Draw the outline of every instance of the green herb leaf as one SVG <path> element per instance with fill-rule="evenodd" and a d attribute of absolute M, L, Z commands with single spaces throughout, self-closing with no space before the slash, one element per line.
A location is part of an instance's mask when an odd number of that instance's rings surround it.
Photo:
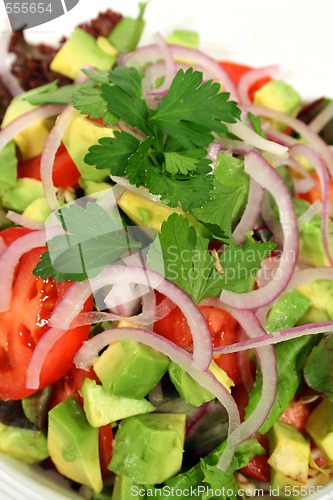
<path fill-rule="evenodd" d="M 186 72 L 179 70 L 170 87 L 168 92 L 156 110 L 151 113 L 150 122 L 178 140 L 185 148 L 189 149 L 194 146 L 199 147 L 207 147 L 213 138 L 210 132 L 227 132 L 227 128 L 222 121 L 233 123 L 239 118 L 240 112 L 236 103 L 228 100 L 229 94 L 220 92 L 220 84 L 209 81 L 202 84 L 202 73 L 189 68 Z"/>
<path fill-rule="evenodd" d="M 58 88 L 57 86 L 57 82 L 54 82 L 42 87 L 40 91 L 27 96 L 23 98 L 33 105 L 56 104 L 68 104 L 72 101 L 72 97 L 75 92 L 80 88 L 85 86 L 88 84 L 82 84 L 76 85 L 72 84 L 63 86 Z"/>
<path fill-rule="evenodd" d="M 96 119 L 102 118 L 104 124 L 116 124 L 118 121 L 118 117 L 108 111 L 106 103 L 102 96 L 100 87 L 96 87 L 90 84 L 91 85 L 82 86 L 76 90 L 73 94 L 72 99 L 73 106 L 77 109 L 83 114 L 89 115 L 91 118 Z"/>
<path fill-rule="evenodd" d="M 328 335 L 323 337 L 319 343 L 310 354 L 306 361 L 304 369 L 304 375 L 307 385 L 315 391 L 325 397 L 333 399 L 333 335 Z"/>
<path fill-rule="evenodd" d="M 140 141 L 130 134 L 126 132 L 114 131 L 114 138 L 101 138 L 98 145 L 91 146 L 84 160 L 89 165 L 94 165 L 98 169 L 110 168 L 112 175 L 124 176 L 128 165 L 128 159 L 139 149 Z"/>
<path fill-rule="evenodd" d="M 78 281 L 95 276 L 105 267 L 118 259 L 124 252 L 135 249 L 140 248 L 141 244 L 133 240 L 119 227 L 120 219 L 116 210 L 116 221 L 96 203 L 88 203 L 85 208 L 75 203 L 65 206 L 57 211 L 57 216 L 66 232 L 62 235 L 57 235 L 47 242 L 48 252 L 42 256 L 42 260 L 34 269 L 33 274 L 44 277 L 53 277 L 54 281 L 74 280 Z"/>

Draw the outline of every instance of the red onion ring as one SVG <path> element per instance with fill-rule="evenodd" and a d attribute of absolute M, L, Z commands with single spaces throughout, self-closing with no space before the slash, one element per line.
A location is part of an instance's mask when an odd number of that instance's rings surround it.
<path fill-rule="evenodd" d="M 165 74 L 164 72 L 165 77 L 162 85 L 158 88 L 157 93 L 161 94 L 168 90 L 175 76 L 177 71 L 177 67 L 173 57 L 173 53 L 170 49 L 170 47 L 159 33 L 156 33 L 154 36 L 156 42 L 164 59 L 165 63 Z"/>
<path fill-rule="evenodd" d="M 56 116 L 61 113 L 64 108 L 64 105 L 60 105 L 48 104 L 50 105 L 41 106 L 34 109 L 18 117 L 12 121 L 7 125 L 0 131 L 0 150 L 9 142 L 14 139 L 17 134 L 22 131 L 35 122 L 35 121 L 53 116 Z"/>
<path fill-rule="evenodd" d="M 50 324 L 51 326 L 66 329 L 68 328 L 73 320 L 82 309 L 84 303 L 91 294 L 104 287 L 120 283 L 134 283 L 145 285 L 158 291 L 167 297 L 179 307 L 180 307 L 187 321 L 193 335 L 194 367 L 200 370 L 205 370 L 209 367 L 212 357 L 212 342 L 210 332 L 206 322 L 202 314 L 192 300 L 184 291 L 161 275 L 151 270 L 133 266 L 126 266 L 112 265 L 102 271 L 100 275 L 92 279 L 88 282 L 83 282 L 73 285 L 67 292 L 62 300 L 57 305 L 52 314 Z"/>
<path fill-rule="evenodd" d="M 310 221 L 315 215 L 320 214 L 321 214 L 323 209 L 323 205 L 321 201 L 317 200 L 309 206 L 309 208 L 298 217 L 298 224 L 306 223 Z"/>
<path fill-rule="evenodd" d="M 230 132 L 254 147 L 277 156 L 283 158 L 287 157 L 288 148 L 277 143 L 268 140 L 258 134 L 252 129 L 243 122 L 241 121 L 235 123 L 230 123 L 226 124 Z"/>
<path fill-rule="evenodd" d="M 330 173 L 330 175 L 333 179 L 333 153 L 323 139 L 318 135 L 312 131 L 310 127 L 298 119 L 272 109 L 253 105 L 249 105 L 245 108 L 255 115 L 264 116 L 280 122 L 290 127 L 299 134 L 304 139 L 311 144 L 322 157 L 326 163 Z"/>
<path fill-rule="evenodd" d="M 332 120 L 333 116 L 333 102 L 328 103 L 323 110 L 315 116 L 315 118 L 308 124 L 311 129 L 316 133 L 319 134 L 320 131 Z"/>
<path fill-rule="evenodd" d="M 248 71 L 242 75 L 238 83 L 238 87 L 237 88 L 241 104 L 244 105 L 249 104 L 253 104 L 249 96 L 249 90 L 252 85 L 263 78 L 275 76 L 279 69 L 279 65 L 273 65 L 261 68 L 256 68 Z"/>
<path fill-rule="evenodd" d="M 329 178 L 325 163 L 320 155 L 310 147 L 304 144 L 300 144 L 290 147 L 290 155 L 298 157 L 302 156 L 308 159 L 311 164 L 316 171 L 320 180 L 323 201 L 322 218 L 322 234 L 324 250 L 330 265 L 333 265 L 333 258 L 329 242 L 329 237 L 330 237 L 328 229 L 329 213 Z"/>
<path fill-rule="evenodd" d="M 10 221 L 18 225 L 29 229 L 36 230 L 43 230 L 45 226 L 45 223 L 37 220 L 32 219 L 21 214 L 19 214 L 10 210 L 6 213 L 6 218 Z"/>
<path fill-rule="evenodd" d="M 12 33 L 11 27 L 7 21 L 4 26 L 1 27 L 0 36 L 0 73 L 2 81 L 5 86 L 9 91 L 12 96 L 20 95 L 24 90 L 19 83 L 15 76 L 11 73 L 10 69 L 10 65 L 8 59 L 9 54 L 8 50 Z"/>
<path fill-rule="evenodd" d="M 72 105 L 67 105 L 60 114 L 56 123 L 52 129 L 45 144 L 41 157 L 40 168 L 40 175 L 43 186 L 45 199 L 51 211 L 59 209 L 59 204 L 56 195 L 55 187 L 53 183 L 52 175 L 54 162 L 56 153 L 60 145 L 63 136 L 70 122 L 75 115 L 79 113 L 78 111 L 74 109 Z"/>
<path fill-rule="evenodd" d="M 239 245 L 243 244 L 246 239 L 246 233 L 254 228 L 261 212 L 262 205 L 264 197 L 264 190 L 252 177 L 250 181 L 248 198 L 246 206 L 241 218 L 233 232 L 233 237 L 236 244 Z M 247 160 L 247 156 L 245 156 L 245 163 Z"/>
<path fill-rule="evenodd" d="M 17 239 L 7 247 L 7 248 L 0 257 L 0 268 L 1 272 L 0 291 L 0 313 L 8 310 L 10 306 L 12 293 L 12 286 L 15 268 L 19 260 L 25 253 L 34 248 L 44 247 L 46 239 L 44 231 L 34 231 Z"/>
<path fill-rule="evenodd" d="M 247 309 L 255 309 L 268 304 L 277 298 L 284 290 L 287 286 L 291 278 L 295 268 L 295 264 L 297 260 L 299 247 L 297 222 L 293 205 L 293 201 L 287 187 L 277 171 L 266 162 L 257 152 L 253 151 L 246 154 L 245 170 L 256 182 L 272 194 L 276 201 L 280 215 L 280 221 L 284 236 L 284 247 L 281 255 L 278 272 L 268 284 L 264 287 L 253 291 L 240 294 L 223 289 L 220 298 L 222 302 L 234 308 Z"/>
<path fill-rule="evenodd" d="M 5 242 L 4 241 L 3 237 L 0 236 L 0 258 L 1 256 L 7 248 L 7 246 Z"/>
<path fill-rule="evenodd" d="M 192 66 L 200 67 L 202 70 L 206 71 L 216 80 L 220 82 L 225 91 L 229 92 L 232 100 L 238 101 L 237 90 L 232 80 L 224 69 L 218 63 L 215 59 L 198 50 L 183 46 L 175 45 L 169 45 L 169 46 L 175 60 L 190 62 Z M 123 58 L 119 63 L 126 66 L 143 67 L 148 63 L 157 61 L 163 58 L 163 56 L 159 48 L 156 44 L 151 44 L 140 48 Z"/>
<path fill-rule="evenodd" d="M 301 337 L 305 335 L 313 335 L 325 333 L 333 333 L 333 321 L 324 322 L 302 325 L 287 329 L 281 330 L 268 335 L 259 336 L 255 338 L 233 344 L 228 346 L 220 347 L 214 349 L 214 354 L 230 353 L 250 349 L 254 349 L 259 347 L 266 346 Z"/>
<path fill-rule="evenodd" d="M 277 383 L 277 377 L 276 358 L 274 348 L 269 345 L 263 348 L 261 347 L 255 350 L 257 358 L 262 374 L 262 391 L 260 399 L 255 409 L 247 419 L 229 435 L 227 446 L 231 446 L 233 450 L 241 443 L 258 431 L 266 420 L 269 413 L 275 400 Z M 225 310 L 235 318 L 251 340 L 259 336 L 268 336 L 266 332 L 260 324 L 253 312 L 248 310 L 237 310 L 231 307 L 224 306 L 219 299 L 205 299 L 201 304 L 219 308 Z M 219 465 L 223 471 L 227 471 L 230 464 L 223 454 Z M 214 353 L 219 352 L 219 348 L 215 348 Z"/>

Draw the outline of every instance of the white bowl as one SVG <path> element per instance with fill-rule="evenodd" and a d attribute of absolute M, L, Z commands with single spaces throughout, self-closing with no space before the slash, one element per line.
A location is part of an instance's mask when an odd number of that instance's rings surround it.
<path fill-rule="evenodd" d="M 257 66 L 280 64 L 282 78 L 290 82 L 307 100 L 325 95 L 333 97 L 333 74 L 331 62 L 331 40 L 333 13 L 333 0 L 280 0 L 276 2 L 265 0 L 167 0 L 151 0 L 146 10 L 146 28 L 141 42 L 150 42 L 152 33 L 159 32 L 166 37 L 174 28 L 184 28 L 199 31 L 201 46 L 204 50 L 221 59 Z M 32 467 L 0 454 L 0 500 L 58 500 L 82 498 L 68 488 L 67 483 L 55 474 L 43 471 L 37 466 Z M 99 11 L 110 8 L 121 13 L 136 16 L 138 9 L 138 0 L 113 0 L 98 2 L 87 0 L 81 0 L 74 9 L 58 19 L 27 31 L 29 39 L 34 42 L 46 41 L 55 42 L 64 34 L 69 34 L 75 25 L 94 16 Z M 309 498 L 313 500 L 332 500 L 333 485 L 329 485 Z M 6 19 L 4 4 L 0 4 L 0 23 Z"/>

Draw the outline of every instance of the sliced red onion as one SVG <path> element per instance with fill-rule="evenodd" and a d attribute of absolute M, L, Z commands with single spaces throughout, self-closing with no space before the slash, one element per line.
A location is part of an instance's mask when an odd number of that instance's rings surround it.
<path fill-rule="evenodd" d="M 272 141 L 282 145 L 288 147 L 292 146 L 293 144 L 297 144 L 299 141 L 295 138 L 275 128 L 270 126 L 266 128 L 265 128 L 265 124 L 262 124 L 262 126 L 265 130 L 266 135 L 268 139 Z"/>
<path fill-rule="evenodd" d="M 218 155 L 221 150 L 221 144 L 217 142 L 212 142 L 209 147 L 208 149 L 207 156 L 211 161 L 211 167 L 214 168 L 215 168 Z"/>
<path fill-rule="evenodd" d="M 296 271 L 293 276 L 285 292 L 287 292 L 296 288 L 304 284 L 311 283 L 309 282 L 320 280 L 333 280 L 333 267 L 328 267 L 323 266 L 321 267 L 307 268 Z"/>
<path fill-rule="evenodd" d="M 7 246 L 3 238 L 3 237 L 0 236 L 0 258 L 1 256 L 7 248 Z"/>
<path fill-rule="evenodd" d="M 259 430 L 266 420 L 268 415 L 275 400 L 277 383 L 277 373 L 275 352 L 273 346 L 267 345 L 266 347 L 255 348 L 256 355 L 262 374 L 262 390 L 260 399 L 255 409 L 247 419 L 229 435 L 227 446 L 234 450 L 241 443 L 250 437 Z M 253 312 L 246 310 L 237 310 L 226 306 L 217 299 L 207 299 L 202 302 L 202 305 L 208 305 L 225 310 L 235 318 L 251 340 L 257 337 L 268 337 L 267 333 L 260 324 Z M 221 459 L 219 466 L 223 471 L 227 471 L 230 464 L 228 454 L 225 458 L 223 453 Z M 214 353 L 219 352 L 219 348 L 215 348 Z"/>
<path fill-rule="evenodd" d="M 272 208 L 268 193 L 265 193 L 263 201 L 262 206 L 261 216 L 266 226 L 271 232 L 273 236 L 272 236 L 271 240 L 275 242 L 280 248 L 283 243 L 282 234 L 282 230 L 280 222 L 276 216 Z"/>
<path fill-rule="evenodd" d="M 28 365 L 26 373 L 26 388 L 31 389 L 38 389 L 40 384 L 40 377 L 41 371 L 46 360 L 48 354 L 57 341 L 61 339 L 66 332 L 66 330 L 59 329 L 55 329 L 51 328 L 44 334 L 38 342 L 34 350 L 31 358 Z"/>
<path fill-rule="evenodd" d="M 0 36 L 0 73 L 2 81 L 5 86 L 13 97 L 14 96 L 21 94 L 24 90 L 20 85 L 18 81 L 14 75 L 10 72 L 9 55 L 8 50 L 12 33 L 11 27 L 7 21 L 4 26 L 1 27 Z"/>
<path fill-rule="evenodd" d="M 287 286 L 291 278 L 295 268 L 295 264 L 297 260 L 299 247 L 297 222 L 294 210 L 292 198 L 284 182 L 276 170 L 266 162 L 262 156 L 256 152 L 248 152 L 245 158 L 245 171 L 260 185 L 272 194 L 277 204 L 280 216 L 280 221 L 284 237 L 284 245 L 279 264 L 279 271 L 265 287 L 253 291 L 240 294 L 226 290 L 223 290 L 220 297 L 222 302 L 234 308 L 247 309 L 255 309 L 268 304 L 277 298 L 284 290 Z"/>
<path fill-rule="evenodd" d="M 58 115 L 64 109 L 64 105 L 55 105 L 51 104 L 49 105 L 41 106 L 34 109 L 18 117 L 12 121 L 7 125 L 0 131 L 0 150 L 9 142 L 20 132 L 24 130 L 38 120 Z"/>
<path fill-rule="evenodd" d="M 215 137 L 215 141 L 219 143 L 222 147 L 224 149 L 232 152 L 236 154 L 240 154 L 243 155 L 253 149 L 252 146 L 243 141 L 233 140 L 235 139 L 230 139 L 226 137 Z"/>
<path fill-rule="evenodd" d="M 87 282 L 82 282 L 72 286 L 67 292 L 62 300 L 57 305 L 52 315 L 50 325 L 56 327 L 67 329 L 76 316 L 82 309 L 84 303 L 90 295 L 107 286 L 123 283 L 136 283 L 156 290 L 166 296 L 181 309 L 188 323 L 193 337 L 194 365 L 197 369 L 206 370 L 211 362 L 212 350 L 212 342 L 209 329 L 203 316 L 192 300 L 184 291 L 161 275 L 148 269 L 132 266 L 112 265 L 103 270 L 101 274 Z"/>
<path fill-rule="evenodd" d="M 220 83 L 225 91 L 230 93 L 230 98 L 237 101 L 238 97 L 236 88 L 232 80 L 228 74 L 219 64 L 215 59 L 198 50 L 183 46 L 175 45 L 169 45 L 171 51 L 175 60 L 178 62 L 188 62 L 195 67 L 199 66 L 202 70 L 206 71 L 216 80 Z M 159 47 L 155 44 L 151 44 L 139 48 L 135 51 L 123 58 L 120 62 L 120 64 L 137 67 L 144 67 L 147 63 L 151 63 L 159 60 L 163 58 Z"/>
<path fill-rule="evenodd" d="M 40 167 L 40 175 L 43 186 L 45 198 L 51 212 L 59 208 L 59 204 L 56 196 L 56 192 L 52 177 L 54 161 L 56 153 L 61 143 L 62 138 L 70 122 L 78 112 L 71 104 L 65 107 L 59 116 L 57 121 L 50 133 L 44 147 L 41 158 Z"/>
<path fill-rule="evenodd" d="M 321 156 L 310 147 L 304 144 L 299 144 L 291 147 L 290 152 L 291 156 L 296 157 L 306 157 L 317 173 L 320 180 L 323 201 L 322 220 L 322 234 L 324 250 L 330 265 L 333 265 L 333 258 L 329 240 L 330 238 L 328 225 L 329 217 L 329 178 L 326 166 Z"/>
<path fill-rule="evenodd" d="M 255 115 L 264 116 L 280 122 L 290 127 L 299 134 L 303 139 L 311 144 L 322 157 L 326 163 L 331 176 L 333 179 L 333 153 L 323 139 L 313 131 L 310 127 L 300 120 L 275 110 L 268 108 L 253 105 L 249 105 L 245 108 Z"/>
<path fill-rule="evenodd" d="M 129 283 L 119 283 L 121 284 L 114 285 L 111 290 L 106 296 L 104 300 L 107 309 L 116 314 L 126 316 L 131 316 L 135 314 L 138 310 L 140 306 L 141 302 L 141 296 L 148 292 L 140 291 L 140 285 Z"/>
<path fill-rule="evenodd" d="M 160 201 L 160 195 L 152 195 L 147 188 L 143 187 L 144 186 L 137 187 L 129 182 L 125 177 L 113 176 L 111 176 L 111 180 L 120 186 L 131 192 L 156 203 L 160 203 L 162 204 Z"/>
<path fill-rule="evenodd" d="M 230 123 L 226 124 L 230 132 L 254 147 L 266 152 L 270 153 L 275 156 L 283 158 L 287 157 L 288 152 L 288 148 L 274 142 L 268 140 L 258 134 L 251 128 L 241 121 L 235 123 Z"/>
<path fill-rule="evenodd" d="M 256 282 L 260 289 L 261 288 L 267 285 L 273 278 L 275 273 L 276 273 L 279 266 L 279 258 L 276 256 L 272 257 L 269 257 L 264 260 L 261 264 L 261 268 L 257 273 L 257 278 Z"/>
<path fill-rule="evenodd" d="M 239 80 L 237 89 L 238 91 L 240 102 L 243 105 L 247 104 L 251 104 L 252 102 L 249 96 L 249 91 L 251 86 L 258 81 L 264 78 L 269 77 L 273 77 L 278 73 L 279 69 L 279 65 L 274 65 L 261 68 L 257 68 L 247 71 Z"/>
<path fill-rule="evenodd" d="M 143 343 L 164 354 L 184 369 L 188 373 L 203 387 L 213 394 L 227 410 L 229 417 L 229 432 L 233 432 L 239 425 L 240 420 L 237 406 L 233 398 L 226 388 L 221 384 L 217 380 L 209 371 L 200 371 L 194 367 L 194 361 L 192 355 L 176 345 L 172 342 L 160 336 L 149 330 L 133 328 L 116 328 L 102 332 L 83 344 L 79 351 L 75 355 L 74 362 L 78 368 L 85 370 L 92 366 L 97 358 L 100 351 L 111 343 L 117 341 L 128 340 L 132 340 Z"/>
<path fill-rule="evenodd" d="M 317 214 L 321 214 L 323 209 L 323 205 L 321 201 L 317 200 L 313 203 L 312 203 L 306 211 L 298 217 L 298 224 L 307 223 Z"/>
<path fill-rule="evenodd" d="M 176 64 L 174 60 L 172 50 L 171 52 L 170 47 L 159 33 L 155 33 L 154 37 L 157 44 L 160 50 L 162 55 L 165 62 L 165 74 L 164 72 L 165 77 L 162 85 L 158 89 L 158 93 L 162 93 L 168 90 L 176 74 L 177 68 Z"/>
<path fill-rule="evenodd" d="M 116 206 L 119 200 L 124 192 L 124 188 L 119 185 L 116 185 L 105 190 L 100 191 L 93 195 L 88 196 L 97 198 L 97 204 L 102 207 L 105 211 L 109 211 Z"/>
<path fill-rule="evenodd" d="M 46 239 L 44 231 L 34 231 L 23 236 L 17 239 L 7 247 L 7 248 L 3 253 L 0 258 L 1 279 L 0 284 L 0 313 L 8 310 L 10 306 L 12 291 L 12 286 L 15 268 L 19 260 L 25 253 L 34 248 L 44 247 Z"/>
<path fill-rule="evenodd" d="M 254 228 L 261 212 L 261 210 L 265 192 L 263 188 L 251 177 L 249 187 L 249 191 L 247 203 L 244 211 L 241 218 L 233 232 L 233 237 L 236 244 L 239 245 L 243 244 L 246 239 L 246 233 Z M 245 161 L 247 161 L 247 157 L 245 155 Z"/>
<path fill-rule="evenodd" d="M 23 215 L 12 211 L 8 211 L 6 215 L 6 218 L 10 221 L 20 226 L 34 230 L 43 230 L 45 226 L 45 223 L 37 220 L 32 219 Z"/>
<path fill-rule="evenodd" d="M 292 328 L 278 331 L 268 335 L 264 335 L 251 339 L 245 341 L 222 347 L 218 347 L 214 349 L 214 354 L 238 352 L 242 350 L 253 349 L 274 344 L 308 335 L 314 335 L 326 333 L 333 333 L 333 321 L 329 321 L 325 322 L 315 323 L 297 326 Z"/>
<path fill-rule="evenodd" d="M 320 131 L 332 120 L 333 116 L 333 102 L 331 101 L 330 103 L 326 105 L 322 111 L 316 115 L 314 119 L 308 124 L 311 129 L 316 133 L 319 134 Z"/>
<path fill-rule="evenodd" d="M 303 167 L 300 163 L 293 158 L 289 157 L 288 159 L 284 161 L 284 165 L 290 167 L 294 171 L 301 174 L 301 178 L 292 176 L 292 179 L 296 192 L 300 193 L 304 193 L 309 191 L 316 183 L 308 170 Z"/>

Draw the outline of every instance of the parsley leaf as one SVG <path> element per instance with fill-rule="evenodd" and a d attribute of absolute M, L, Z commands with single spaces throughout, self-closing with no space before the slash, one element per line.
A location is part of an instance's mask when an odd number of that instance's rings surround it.
<path fill-rule="evenodd" d="M 42 255 L 41 260 L 34 269 L 33 273 L 44 278 L 51 277 L 56 281 L 74 280 L 79 281 L 95 276 L 105 267 L 118 259 L 127 251 L 140 248 L 141 244 L 133 240 L 121 229 L 115 220 L 96 203 L 90 202 L 84 207 L 74 203 L 65 206 L 57 211 L 57 216 L 65 232 L 52 238 L 47 243 L 48 251 Z"/>
<path fill-rule="evenodd" d="M 203 74 L 190 68 L 186 72 L 179 70 L 170 87 L 168 92 L 156 110 L 152 111 L 150 121 L 153 125 L 157 126 L 179 141 L 185 148 L 198 147 L 207 147 L 213 138 L 211 132 L 227 133 L 227 128 L 223 121 L 234 123 L 241 114 L 235 102 L 227 101 L 229 94 L 220 92 L 220 85 L 210 80 L 202 84 Z"/>
<path fill-rule="evenodd" d="M 191 157 L 184 154 L 179 153 L 175 152 L 167 152 L 164 154 L 165 158 L 165 167 L 167 172 L 174 174 L 180 173 L 186 176 L 190 172 L 196 170 L 199 162 L 200 164 L 200 159 Z"/>
<path fill-rule="evenodd" d="M 232 217 L 233 213 L 231 208 L 236 205 L 238 198 L 242 191 L 242 187 L 238 186 L 227 186 L 214 179 L 214 189 L 210 191 L 210 199 L 202 206 L 192 209 L 193 215 L 199 220 L 205 224 L 213 224 L 222 227 L 228 237 L 231 238 L 232 228 Z"/>
<path fill-rule="evenodd" d="M 133 136 L 133 135 L 126 132 L 114 131 L 114 138 L 102 138 L 98 140 L 99 145 L 95 145 L 89 148 L 89 151 L 83 160 L 89 165 L 95 165 L 97 169 L 101 169 L 110 168 L 112 176 L 113 175 L 125 176 L 129 157 L 135 153 L 139 147 L 140 141 Z"/>
<path fill-rule="evenodd" d="M 52 83 L 42 86 L 37 92 L 37 90 L 31 95 L 26 96 L 23 100 L 27 100 L 30 104 L 34 105 L 53 104 L 69 104 L 72 100 L 72 96 L 78 89 L 87 85 L 86 83 L 77 85 L 66 85 L 59 88 L 57 86 L 57 82 L 50 82 Z"/>
<path fill-rule="evenodd" d="M 72 96 L 72 100 L 73 106 L 77 109 L 82 113 L 90 116 L 91 118 L 96 119 L 103 118 L 103 124 L 116 124 L 118 120 L 118 117 L 108 111 L 106 103 L 102 96 L 100 87 L 96 87 L 90 84 L 91 85 L 82 86 L 77 89 Z"/>

